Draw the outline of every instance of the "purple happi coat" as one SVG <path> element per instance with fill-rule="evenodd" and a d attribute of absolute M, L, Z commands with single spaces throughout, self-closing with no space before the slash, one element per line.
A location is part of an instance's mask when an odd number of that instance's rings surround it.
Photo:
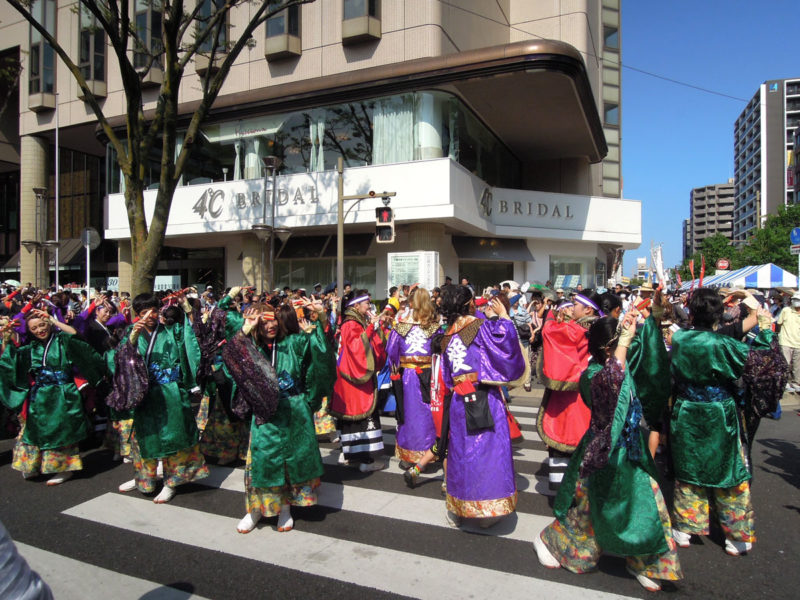
<path fill-rule="evenodd" d="M 402 423 L 398 420 L 395 455 L 402 460 L 413 462 L 418 461 L 426 451 L 432 447 L 436 439 L 436 430 L 430 408 L 430 378 L 431 336 L 438 330 L 438 326 L 434 325 L 426 329 L 417 324 L 409 323 L 399 323 L 390 335 L 387 347 L 387 357 L 394 373 L 403 365 L 402 378 L 403 394 Z M 420 377 L 428 377 L 427 390 L 423 389 Z M 416 362 L 421 374 L 412 366 Z"/>
<path fill-rule="evenodd" d="M 452 390 L 458 380 L 473 373 L 477 378 L 476 387 L 488 388 L 489 412 L 493 421 L 492 427 L 471 432 L 467 430 L 464 399 L 457 391 L 453 392 L 449 412 L 450 423 L 447 471 L 447 509 L 462 517 L 476 518 L 500 516 L 514 511 L 517 497 L 511 443 L 504 404 L 499 386 L 519 378 L 525 370 L 525 360 L 522 354 L 517 332 L 513 322 L 507 319 L 489 320 L 476 319 L 445 338 L 442 366 L 443 382 Z"/>

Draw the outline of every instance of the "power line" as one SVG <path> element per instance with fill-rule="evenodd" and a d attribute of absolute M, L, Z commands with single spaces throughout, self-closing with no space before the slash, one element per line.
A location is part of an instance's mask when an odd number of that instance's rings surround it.
<path fill-rule="evenodd" d="M 586 51 L 584 54 L 597 60 L 609 63 L 623 69 L 627 69 L 636 72 L 655 78 L 702 92 L 746 103 L 750 101 L 749 100 L 679 80 L 665 76 L 659 74 L 626 64 L 621 61 L 614 61 L 594 53 Z M 445 0 L 438 0 L 439 3 L 454 9 L 460 10 L 469 14 L 520 32 L 526 35 L 531 36 L 544 40 L 548 39 L 543 36 L 530 32 L 506 22 L 500 21 L 474 11 L 452 3 Z M 588 30 L 592 31 L 591 26 Z"/>

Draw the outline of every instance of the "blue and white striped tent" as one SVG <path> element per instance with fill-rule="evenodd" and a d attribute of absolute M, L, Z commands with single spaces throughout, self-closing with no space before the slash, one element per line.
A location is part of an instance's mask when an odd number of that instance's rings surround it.
<path fill-rule="evenodd" d="M 771 263 L 762 265 L 750 266 L 713 276 L 705 277 L 703 283 L 703 287 L 733 287 L 767 289 L 776 288 L 798 288 L 797 276 Z M 684 283 L 681 287 L 681 291 L 689 290 L 692 286 L 692 281 Z M 699 286 L 699 279 L 694 279 L 694 287 Z"/>

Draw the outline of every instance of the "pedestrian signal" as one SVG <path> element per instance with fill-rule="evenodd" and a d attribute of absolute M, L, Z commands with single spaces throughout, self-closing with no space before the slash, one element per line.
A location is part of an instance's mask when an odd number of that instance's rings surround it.
<path fill-rule="evenodd" d="M 376 243 L 393 243 L 395 239 L 393 211 L 390 207 L 380 207 L 375 209 L 376 213 Z"/>

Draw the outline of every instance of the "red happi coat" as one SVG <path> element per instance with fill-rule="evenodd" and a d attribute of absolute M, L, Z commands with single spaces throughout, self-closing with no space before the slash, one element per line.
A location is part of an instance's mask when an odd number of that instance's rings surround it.
<path fill-rule="evenodd" d="M 377 395 L 376 376 L 386 363 L 385 336 L 379 325 L 368 324 L 355 310 L 347 310 L 340 332 L 340 341 L 336 380 L 330 405 L 330 413 L 334 416 L 347 420 L 360 420 L 372 414 L 376 407 Z"/>
<path fill-rule="evenodd" d="M 588 344 L 585 327 L 574 321 L 559 323 L 549 318 L 542 328 L 543 348 L 543 381 L 546 389 L 537 418 L 537 428 L 541 438 L 549 446 L 563 452 L 573 452 L 588 428 L 591 416 L 591 411 L 581 398 L 578 388 L 581 373 L 587 368 L 589 359 Z"/>

